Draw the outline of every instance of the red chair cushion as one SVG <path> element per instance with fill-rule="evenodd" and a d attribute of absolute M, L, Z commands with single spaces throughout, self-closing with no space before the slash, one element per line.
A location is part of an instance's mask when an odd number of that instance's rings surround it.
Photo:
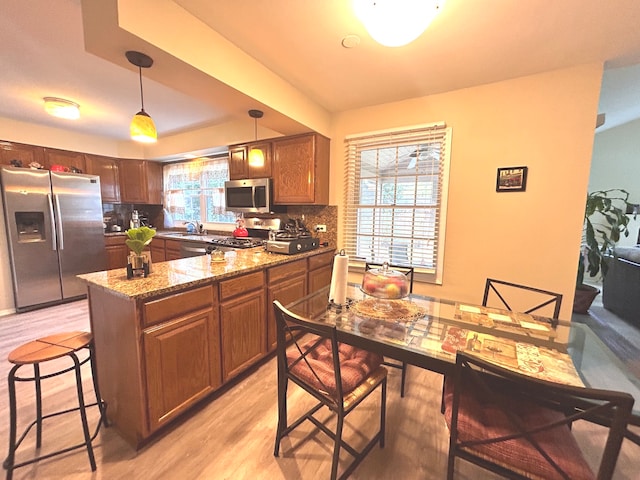
<path fill-rule="evenodd" d="M 514 429 L 504 410 L 495 404 L 481 399 L 475 391 L 470 395 L 463 392 L 460 398 L 458 417 L 458 441 L 480 440 L 514 433 Z M 557 479 L 562 478 L 543 456 L 524 437 L 471 447 L 473 452 L 493 462 L 532 476 L 532 478 Z M 594 479 L 595 475 L 586 462 L 576 441 L 567 425 L 562 425 L 553 429 L 537 433 L 533 436 L 546 453 L 573 479 Z M 523 424 L 525 430 L 563 419 L 562 413 L 548 409 L 522 399 L 515 399 L 509 403 L 511 410 Z M 445 417 L 447 424 L 451 427 L 451 415 L 453 395 L 453 381 L 446 379 L 445 384 Z"/>
<path fill-rule="evenodd" d="M 306 355 L 307 364 L 303 359 L 290 368 L 290 372 L 309 385 L 334 397 L 337 393 L 331 344 L 331 340 L 326 339 Z M 381 355 L 357 348 L 350 345 L 339 343 L 338 348 L 343 394 L 346 395 L 352 391 L 375 370 L 381 365 L 383 359 Z M 287 361 L 290 366 L 300 355 L 297 349 L 290 349 L 287 353 Z M 305 343 L 301 348 L 303 352 L 307 351 L 312 345 L 315 340 Z M 311 367 L 322 382 L 321 384 L 311 370 Z"/>

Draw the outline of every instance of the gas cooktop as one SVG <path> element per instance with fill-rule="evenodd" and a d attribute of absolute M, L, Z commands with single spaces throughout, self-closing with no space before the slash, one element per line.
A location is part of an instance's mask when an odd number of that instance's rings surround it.
<path fill-rule="evenodd" d="M 235 248 L 243 249 L 244 248 L 251 248 L 265 245 L 264 244 L 264 240 L 260 238 L 248 237 L 239 238 L 231 237 L 226 237 L 228 238 L 212 239 L 209 243 L 215 246 Z"/>

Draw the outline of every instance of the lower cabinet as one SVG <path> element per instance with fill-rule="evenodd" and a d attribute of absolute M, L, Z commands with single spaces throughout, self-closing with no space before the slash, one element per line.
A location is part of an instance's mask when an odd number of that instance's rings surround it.
<path fill-rule="evenodd" d="M 149 250 L 150 248 L 152 262 L 155 263 L 164 262 L 166 259 L 165 240 L 163 239 L 155 238 L 149 245 Z"/>
<path fill-rule="evenodd" d="M 242 372 L 266 355 L 266 332 L 264 271 L 260 271 L 219 282 L 222 359 L 222 372 L 224 382 Z"/>
<path fill-rule="evenodd" d="M 146 384 L 146 392 L 149 430 L 152 432 L 184 411 L 221 385 L 219 327 L 214 289 L 210 286 L 185 292 L 144 304 L 144 323 L 154 325 L 144 329 L 142 337 Z M 187 314 L 177 314 L 188 305 L 197 310 Z"/>
<path fill-rule="evenodd" d="M 333 266 L 334 254 L 333 252 L 326 252 L 308 258 L 308 272 L 309 292 L 313 292 L 331 284 L 332 270 Z"/>
<path fill-rule="evenodd" d="M 128 238 L 126 235 L 118 235 L 114 236 L 105 236 L 105 246 L 107 261 L 107 270 L 110 270 L 118 268 L 123 268 L 127 266 L 127 259 L 129 250 L 124 241 Z"/>
<path fill-rule="evenodd" d="M 182 258 L 181 242 L 177 240 L 165 240 L 165 259 L 166 261 L 178 259 Z"/>
<path fill-rule="evenodd" d="M 308 291 L 307 282 L 307 259 L 303 259 L 286 264 L 267 269 L 268 283 L 268 293 L 267 314 L 268 318 L 267 327 L 267 345 L 268 351 L 275 351 L 277 344 L 275 315 L 273 305 L 273 301 L 277 300 L 284 305 L 292 302 L 306 295 Z"/>

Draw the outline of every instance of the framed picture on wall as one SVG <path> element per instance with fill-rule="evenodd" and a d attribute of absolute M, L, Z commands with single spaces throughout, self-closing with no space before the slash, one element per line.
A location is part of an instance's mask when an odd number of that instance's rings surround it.
<path fill-rule="evenodd" d="M 520 166 L 518 167 L 511 167 L 499 168 L 497 169 L 496 190 L 498 192 L 526 191 L 526 184 L 528 167 L 524 166 Z"/>

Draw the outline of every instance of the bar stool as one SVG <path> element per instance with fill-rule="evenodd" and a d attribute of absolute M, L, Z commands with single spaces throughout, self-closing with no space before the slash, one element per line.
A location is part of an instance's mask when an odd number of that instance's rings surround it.
<path fill-rule="evenodd" d="M 8 385 L 10 401 L 10 422 L 9 451 L 3 465 L 7 472 L 7 480 L 11 480 L 14 469 L 86 446 L 92 471 L 97 470 L 91 441 L 97 436 L 102 422 L 107 426 L 106 407 L 100 396 L 96 374 L 92 333 L 76 331 L 62 333 L 38 339 L 19 346 L 9 354 L 8 361 L 14 364 L 8 376 Z M 44 419 L 72 412 L 79 411 L 81 417 L 85 442 L 15 464 L 15 453 L 33 426 L 36 425 L 36 449 L 41 448 L 42 432 L 42 423 Z M 78 407 L 68 409 L 42 416 L 42 380 L 54 377 L 71 371 L 75 371 L 78 400 Z M 17 430 L 16 382 L 30 382 L 35 382 L 36 404 L 36 419 L 25 430 L 16 442 Z M 89 361 L 91 368 L 96 402 L 85 406 L 81 373 L 81 366 Z M 73 365 L 41 376 L 40 364 L 66 356 L 72 360 Z M 93 435 L 90 434 L 85 408 L 97 405 L 100 410 L 100 419 Z M 33 365 L 33 376 L 17 376 L 18 369 L 26 365 Z M 77 352 L 88 349 L 88 356 L 80 361 Z"/>

